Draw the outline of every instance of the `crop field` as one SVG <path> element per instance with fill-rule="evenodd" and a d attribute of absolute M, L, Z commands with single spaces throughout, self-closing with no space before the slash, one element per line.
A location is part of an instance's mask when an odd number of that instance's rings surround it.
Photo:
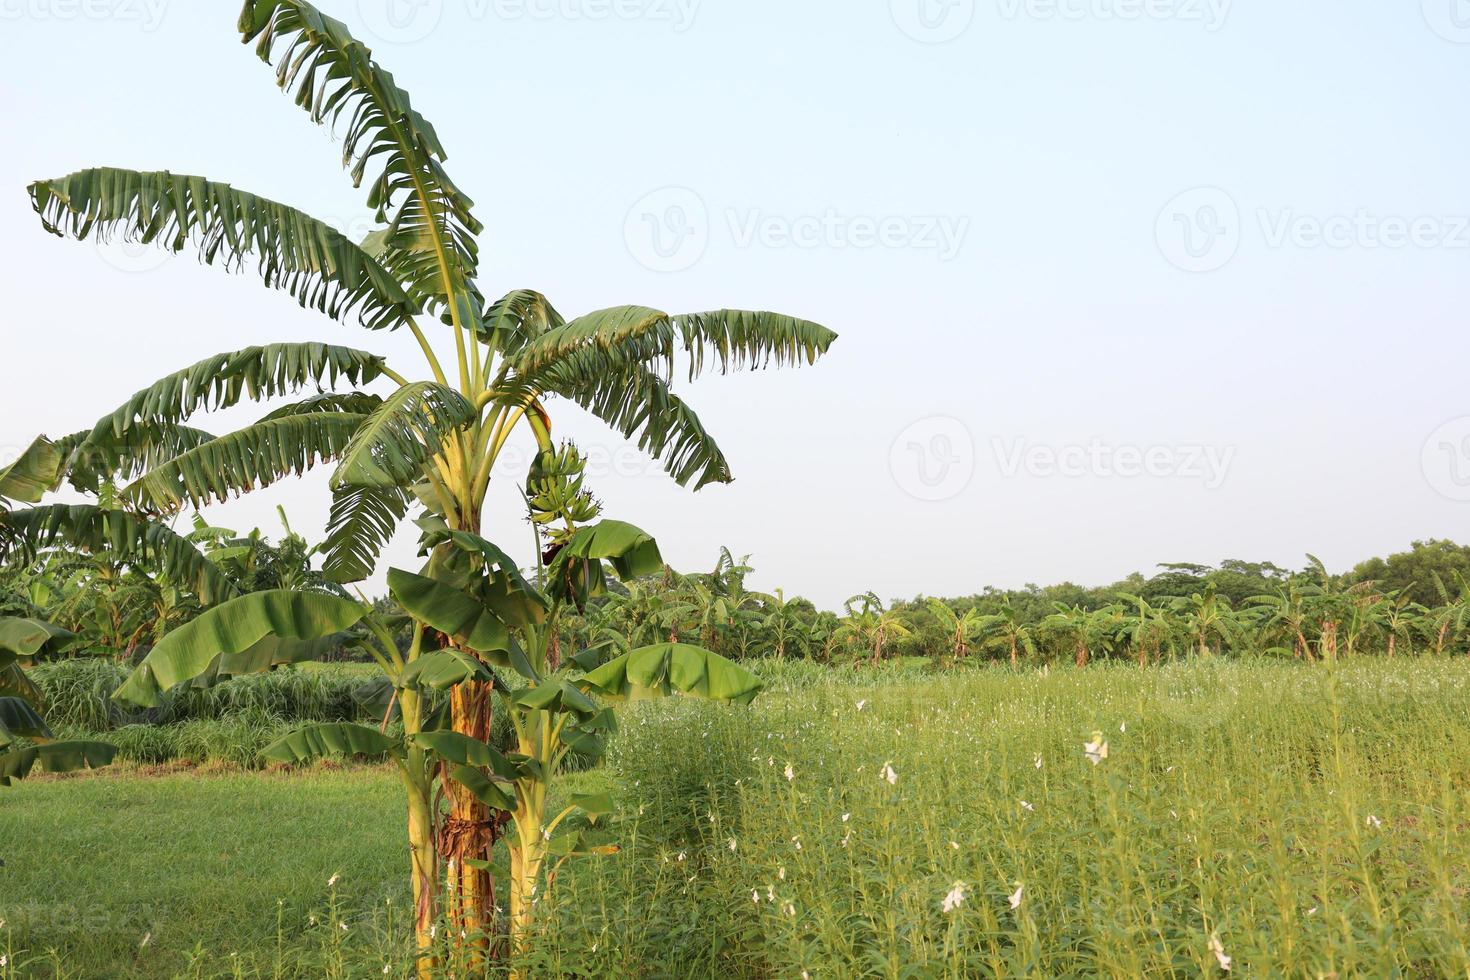
<path fill-rule="evenodd" d="M 1000 975 L 1464 976 L 1470 968 L 1466 915 L 1470 788 L 1470 662 L 1428 659 L 1310 666 L 1268 661 L 1203 661 L 1160 668 L 935 671 L 913 664 L 844 672 L 795 663 L 759 666 L 772 689 L 748 707 L 671 700 L 630 706 L 601 767 L 569 776 L 566 792 L 611 789 L 619 804 L 618 852 L 553 871 L 533 950 L 515 964 L 534 976 L 906 977 Z M 400 784 L 386 766 L 250 771 L 223 764 L 148 769 L 125 763 L 92 775 L 31 779 L 0 798 L 0 941 L 5 977 L 407 977 L 412 963 Z"/>

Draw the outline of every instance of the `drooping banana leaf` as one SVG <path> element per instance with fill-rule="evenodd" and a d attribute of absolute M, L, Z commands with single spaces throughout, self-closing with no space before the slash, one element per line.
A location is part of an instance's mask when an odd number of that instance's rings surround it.
<path fill-rule="evenodd" d="M 302 763 L 324 758 L 339 758 L 359 756 L 379 757 L 387 755 L 398 756 L 402 755 L 402 746 L 399 740 L 366 726 L 348 723 L 333 723 L 307 726 L 276 741 L 262 750 L 261 757 L 268 760 L 289 763 Z"/>
<path fill-rule="evenodd" d="M 14 462 L 0 470 L 0 498 L 36 504 L 58 481 L 61 462 L 61 452 L 49 441 L 43 437 L 35 440 Z"/>
<path fill-rule="evenodd" d="M 713 700 L 750 703 L 765 685 L 758 677 L 744 668 L 710 651 L 688 644 L 664 643 L 635 650 L 609 662 L 576 682 L 584 688 L 615 700 L 636 700 L 665 697 L 677 693 Z"/>
<path fill-rule="evenodd" d="M 51 738 L 51 732 L 42 718 L 26 700 L 13 697 L 0 697 L 0 747 L 8 746 L 18 738 L 47 739 Z"/>
<path fill-rule="evenodd" d="M 467 647 L 481 653 L 510 653 L 512 641 L 506 628 L 490 609 L 464 592 L 425 576 L 394 568 L 388 572 L 388 585 L 393 596 L 408 613 Z"/>
<path fill-rule="evenodd" d="M 101 767 L 111 763 L 117 752 L 116 747 L 106 743 L 81 741 L 52 742 L 0 754 L 0 786 L 10 786 L 12 780 L 25 778 L 37 765 L 43 772 L 60 773 Z"/>
<path fill-rule="evenodd" d="M 361 620 L 367 611 L 355 600 L 327 594 L 274 590 L 245 595 L 210 609 L 196 619 L 166 635 L 112 697 L 146 707 L 157 706 L 161 692 L 206 673 L 219 655 L 242 655 L 268 637 L 300 641 L 317 640 L 344 631 Z"/>
<path fill-rule="evenodd" d="M 557 554 L 548 571 L 548 588 L 552 595 L 581 607 L 590 598 L 605 592 L 606 584 L 602 561 L 610 563 L 619 577 L 625 581 L 663 571 L 663 561 L 654 537 L 634 526 L 621 521 L 605 520 L 578 529 Z"/>
<path fill-rule="evenodd" d="M 41 620 L 15 617 L 0 617 L 0 657 L 9 653 L 12 657 L 27 660 L 56 651 L 77 640 L 77 634 Z M 0 658 L 0 667 L 5 662 Z"/>

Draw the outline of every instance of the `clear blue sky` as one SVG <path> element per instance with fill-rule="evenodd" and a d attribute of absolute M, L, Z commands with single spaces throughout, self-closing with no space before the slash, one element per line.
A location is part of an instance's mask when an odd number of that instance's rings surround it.
<path fill-rule="evenodd" d="M 1470 3 L 1444 2 L 1127 0 L 325 0 L 322 9 L 352 24 L 435 124 L 484 222 L 484 291 L 536 287 L 568 315 L 629 301 L 681 312 L 729 306 L 782 310 L 824 322 L 843 337 L 817 369 L 704 380 L 685 390 L 731 455 L 739 481 L 691 495 L 656 473 L 618 465 L 596 482 L 611 514 L 648 527 L 682 568 L 711 565 L 719 545 L 754 554 L 759 587 L 784 586 L 831 605 L 864 588 L 899 597 L 1064 579 L 1099 584 L 1160 561 L 1248 558 L 1298 565 L 1310 549 L 1334 567 L 1432 535 L 1469 539 L 1470 422 L 1463 367 L 1470 359 L 1470 127 Z M 257 284 L 180 258 L 163 264 L 44 236 L 23 195 L 26 182 L 100 164 L 206 174 L 361 230 L 368 212 L 338 168 L 339 148 L 274 88 L 271 72 L 235 39 L 236 3 L 147 0 L 0 0 L 0 90 L 10 137 L 0 165 L 0 265 L 6 282 L 6 361 L 0 443 L 11 454 L 39 430 L 58 435 L 92 422 L 149 379 L 219 350 L 280 339 L 321 339 L 367 347 L 413 365 L 412 342 L 330 323 Z M 321 478 L 218 509 L 222 523 L 271 526 L 277 501 L 311 534 L 325 519 Z M 491 535 L 529 553 L 529 535 L 503 491 Z M 616 454 L 618 441 L 581 419 L 563 426 L 593 449 Z M 393 555 L 411 561 L 407 535 Z"/>

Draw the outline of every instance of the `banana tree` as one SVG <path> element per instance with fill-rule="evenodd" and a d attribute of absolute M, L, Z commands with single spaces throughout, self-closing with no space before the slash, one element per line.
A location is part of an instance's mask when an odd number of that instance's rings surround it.
<path fill-rule="evenodd" d="M 811 609 L 810 604 L 803 600 L 785 598 L 784 589 L 776 588 L 766 606 L 767 611 L 762 623 L 771 643 L 771 648 L 778 659 L 785 659 L 789 649 L 793 649 L 801 656 L 806 657 L 814 638 L 813 630 L 801 615 L 803 611 Z"/>
<path fill-rule="evenodd" d="M 252 264 L 264 282 L 334 320 L 413 335 L 428 377 L 415 380 L 374 353 L 336 345 L 290 342 L 221 353 L 146 386 L 91 429 L 67 440 L 67 475 L 75 486 L 106 478 L 126 480 L 117 508 L 44 506 L 6 516 L 0 541 L 27 548 L 58 542 L 156 559 L 207 605 L 221 603 L 231 624 L 257 608 L 166 522 L 179 512 L 274 484 L 329 460 L 336 463 L 322 569 L 337 583 L 359 582 L 374 573 L 384 544 L 415 508 L 420 522 L 444 527 L 419 578 L 449 592 L 465 619 L 447 631 L 402 592 L 409 580 L 397 576 L 395 594 L 412 615 L 414 646 L 406 657 L 384 644 L 384 628 L 343 598 L 285 592 L 330 611 L 307 621 L 265 619 L 277 631 L 244 630 L 229 655 L 267 664 L 276 655 L 255 645 L 308 643 L 319 625 L 364 630 L 395 684 L 406 716 L 420 677 L 413 666 L 430 651 L 437 669 L 466 657 L 465 672 L 448 690 L 445 729 L 482 742 L 489 733 L 494 686 L 480 666 L 509 658 L 534 688 L 547 681 L 529 650 L 519 657 L 502 648 L 501 602 L 514 565 L 478 543 L 488 484 L 511 437 L 528 429 L 541 461 L 554 455 L 551 412 L 556 398 L 577 405 L 661 461 L 677 483 L 698 487 L 732 479 L 726 458 L 692 409 L 670 389 L 676 358 L 690 374 L 816 361 L 836 336 L 817 324 L 784 315 L 730 310 L 676 316 L 643 306 L 621 306 L 566 320 L 541 293 L 520 289 L 491 302 L 477 286 L 479 222 L 470 199 L 449 176 L 440 138 L 403 90 L 344 24 L 297 0 L 246 0 L 238 30 L 300 108 L 340 136 L 345 168 L 366 193 L 379 225 L 360 242 L 302 211 L 202 177 L 97 167 L 31 185 L 32 203 L 47 231 L 78 239 L 119 237 L 179 252 L 193 245 L 202 262 L 239 271 Z M 469 780 L 444 781 L 449 810 L 440 826 L 448 912 L 467 935 L 487 935 L 493 927 L 494 891 L 488 861 L 502 821 Z M 195 413 L 292 394 L 299 397 L 242 429 L 217 437 L 185 425 Z M 411 801 L 415 881 L 428 916 L 433 905 L 422 822 Z M 180 683 L 202 658 L 192 647 L 187 671 L 173 667 L 129 690 L 145 697 L 152 682 Z M 428 756 L 416 745 L 403 748 L 411 776 Z M 601 558 L 596 547 L 580 558 L 590 579 Z M 327 749 L 351 749 L 354 743 L 326 740 Z M 469 765 L 492 781 L 492 766 Z"/>
<path fill-rule="evenodd" d="M 315 657 L 347 639 L 370 655 L 392 685 L 402 721 L 402 737 L 372 727 L 341 723 L 306 726 L 263 750 L 264 758 L 295 764 L 330 756 L 387 755 L 397 766 L 406 794 L 421 972 L 429 976 L 436 961 L 433 923 L 442 912 L 456 927 L 480 915 L 472 897 L 454 889 L 459 880 L 451 851 L 447 890 L 439 892 L 435 853 L 472 836 L 471 869 L 490 872 L 498 830 L 508 822 L 509 932 L 513 953 L 524 954 L 532 933 L 532 902 L 551 882 L 547 864 L 617 849 L 602 827 L 613 805 L 606 795 L 572 797 L 554 816 L 546 809 L 567 756 L 598 757 L 617 720 L 603 700 L 639 699 L 678 693 L 722 701 L 749 702 L 762 687 L 755 675 L 701 648 L 671 642 L 639 648 L 600 664 L 580 657 L 560 667 L 549 657 L 559 615 L 606 591 L 605 561 L 625 581 L 656 572 L 664 566 L 654 539 L 631 525 L 598 518 L 597 504 L 584 492 L 548 495 L 559 502 L 555 558 L 548 564 L 546 592 L 531 585 L 502 550 L 476 533 L 454 528 L 438 514 L 420 518 L 425 565 L 420 571 L 388 570 L 389 591 L 413 621 L 412 643 L 403 653 L 394 641 L 394 622 L 365 601 L 328 593 L 274 590 L 228 600 L 163 638 L 115 695 L 140 706 L 156 705 L 164 690 L 203 677 L 234 676 Z M 490 743 L 488 727 L 469 734 L 457 723 L 458 705 L 467 691 L 482 691 L 507 712 L 516 736 L 516 751 L 503 754 Z M 435 808 L 435 792 L 465 791 L 495 815 L 488 827 Z M 540 480 L 564 483 L 580 476 L 582 461 L 564 452 L 554 455 L 559 471 Z M 488 951 L 494 936 L 467 932 L 469 944 Z M 431 710 L 435 692 L 447 691 L 450 699 Z"/>
<path fill-rule="evenodd" d="M 943 629 L 949 641 L 951 661 L 957 663 L 967 659 L 972 641 L 982 632 L 983 618 L 977 609 L 973 607 L 959 614 L 949 604 L 937 599 L 930 598 L 928 602 L 928 607 Z"/>
<path fill-rule="evenodd" d="M 1165 609 L 1152 605 L 1144 597 L 1127 593 L 1119 593 L 1119 598 L 1134 607 L 1132 611 L 1123 613 L 1123 633 L 1142 667 L 1146 667 L 1155 660 L 1162 660 L 1161 650 L 1173 631 Z"/>
<path fill-rule="evenodd" d="M 1002 602 L 999 613 L 983 616 L 979 624 L 983 644 L 988 648 L 1004 649 L 1008 655 L 1010 664 L 1013 668 L 1019 666 L 1020 656 L 1023 651 L 1029 656 L 1035 656 L 1037 651 L 1035 632 L 1032 626 L 1025 622 L 1009 598 Z"/>
<path fill-rule="evenodd" d="M 875 668 L 882 663 L 884 646 L 890 640 L 910 635 L 910 630 L 904 625 L 897 610 L 888 610 L 874 592 L 869 592 L 849 598 L 843 605 L 847 614 L 833 635 L 839 643 L 852 643 L 858 647 L 871 650 L 871 663 Z"/>
<path fill-rule="evenodd" d="M 116 755 L 113 746 L 93 741 L 57 741 L 38 710 L 44 705 L 40 692 L 25 674 L 23 666 L 76 640 L 75 635 L 44 620 L 18 617 L 0 617 L 0 787 L 7 787 L 39 766 L 43 771 L 61 772 L 107 765 Z M 11 501 L 38 503 L 54 481 L 60 465 L 60 453 L 50 441 L 39 438 L 9 465 L 0 470 L 0 510 Z M 20 739 L 26 739 L 30 745 L 17 745 Z"/>

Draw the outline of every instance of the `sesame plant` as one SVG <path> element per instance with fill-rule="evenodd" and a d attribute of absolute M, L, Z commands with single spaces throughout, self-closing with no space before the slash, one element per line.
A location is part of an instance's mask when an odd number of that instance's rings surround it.
<path fill-rule="evenodd" d="M 731 310 L 677 316 L 642 306 L 621 306 L 566 320 L 540 292 L 518 289 L 494 301 L 481 291 L 475 206 L 446 171 L 446 153 L 434 128 L 346 25 L 297 0 L 246 0 L 238 30 L 297 105 L 341 138 L 344 165 L 375 213 L 375 230 L 356 242 L 306 212 L 203 177 L 99 167 L 30 185 L 31 201 L 46 231 L 74 239 L 119 237 L 179 252 L 192 245 L 202 262 L 238 271 L 252 266 L 266 284 L 335 321 L 411 333 L 423 355 L 423 378 L 368 351 L 332 344 L 292 341 L 217 354 L 140 390 L 91 429 L 59 440 L 60 479 L 88 492 L 116 483 L 119 492 L 85 505 L 43 505 L 4 516 L 0 541 L 24 552 L 61 545 L 155 563 L 208 609 L 159 643 L 118 695 L 146 705 L 179 683 L 237 675 L 311 658 L 350 635 L 376 661 L 396 691 L 406 737 L 389 747 L 385 733 L 349 723 L 305 729 L 272 751 L 293 760 L 387 750 L 399 760 L 406 794 L 419 942 L 430 965 L 430 925 L 441 910 L 468 940 L 490 951 L 498 927 L 491 852 L 509 812 L 514 826 L 509 924 L 513 948 L 523 947 L 530 928 L 530 895 L 555 831 L 571 824 L 560 814 L 541 825 L 546 792 L 568 747 L 590 747 L 611 723 L 582 689 L 641 696 L 673 690 L 738 700 L 754 693 L 749 676 L 697 648 L 672 644 L 634 651 L 574 685 L 551 643 L 557 617 L 603 587 L 603 561 L 628 577 L 662 566 L 651 536 L 599 514 L 577 485 L 577 456 L 553 443 L 551 413 L 558 398 L 581 407 L 660 460 L 677 483 L 698 487 L 732 479 L 727 460 L 692 408 L 669 388 L 677 356 L 690 372 L 815 362 L 835 337 L 820 325 L 780 314 Z M 387 574 L 412 638 L 406 651 L 393 641 L 398 623 L 349 596 L 281 588 L 245 595 L 191 542 L 168 525 L 179 512 L 266 487 L 328 461 L 336 463 L 322 571 L 338 584 L 372 576 L 383 547 L 410 514 L 423 532 L 424 566 Z M 534 589 L 503 550 L 480 535 L 488 484 L 505 447 L 520 432 L 536 442 L 537 458 L 525 490 L 548 545 L 547 589 Z M 244 428 L 218 436 L 188 425 L 197 413 L 280 396 L 297 396 Z M 519 752 L 504 759 L 483 749 L 497 703 L 518 722 Z M 446 690 L 444 713 L 425 712 L 424 690 Z M 492 666 L 518 677 L 519 688 L 493 682 Z"/>

